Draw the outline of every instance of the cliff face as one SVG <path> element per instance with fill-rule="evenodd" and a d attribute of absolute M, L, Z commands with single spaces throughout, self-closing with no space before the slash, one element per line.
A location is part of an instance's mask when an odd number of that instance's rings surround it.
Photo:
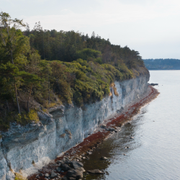
<path fill-rule="evenodd" d="M 147 91 L 149 75 L 144 75 L 138 77 L 134 79 L 127 80 L 122 82 L 115 82 L 116 92 L 111 87 L 112 96 L 106 97 L 101 101 L 93 104 L 87 105 L 82 109 L 77 107 L 71 106 L 64 108 L 63 106 L 55 108 L 50 110 L 50 115 L 43 113 L 39 113 L 40 120 L 41 120 L 39 124 L 29 124 L 24 127 L 16 124 L 12 124 L 10 129 L 6 133 L 2 133 L 2 138 L 0 138 L 0 180 L 9 180 L 13 179 L 13 172 L 17 172 L 21 171 L 26 176 L 35 172 L 39 168 L 46 164 L 60 154 L 65 151 L 79 143 L 83 141 L 84 138 L 93 133 L 96 127 L 106 119 L 111 116 L 121 112 L 122 109 L 136 101 L 141 96 Z"/>

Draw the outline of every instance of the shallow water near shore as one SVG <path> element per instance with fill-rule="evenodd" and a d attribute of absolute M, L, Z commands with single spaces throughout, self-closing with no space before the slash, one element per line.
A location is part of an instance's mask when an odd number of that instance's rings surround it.
<path fill-rule="evenodd" d="M 92 155 L 89 156 L 90 160 L 83 160 L 85 170 L 96 169 L 100 169 L 106 173 L 102 175 L 88 175 L 83 179 L 98 179 L 115 180 L 119 179 L 126 180 L 137 180 L 141 179 L 146 180 L 159 180 L 180 179 L 180 173 L 179 169 L 180 165 L 180 96 L 180 71 L 150 71 L 151 77 L 149 82 L 160 84 L 154 87 L 161 93 L 157 98 L 141 109 L 140 113 L 134 117 L 131 122 L 122 127 L 121 131 L 115 134 L 110 138 L 104 141 L 98 148 L 94 150 Z M 101 156 L 106 156 L 109 160 L 100 160 Z"/>

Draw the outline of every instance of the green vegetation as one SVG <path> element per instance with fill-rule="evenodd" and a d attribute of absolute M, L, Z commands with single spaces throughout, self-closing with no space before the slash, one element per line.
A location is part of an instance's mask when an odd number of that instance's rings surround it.
<path fill-rule="evenodd" d="M 20 173 L 16 173 L 15 178 L 15 180 L 27 180 L 27 178 L 23 177 Z"/>
<path fill-rule="evenodd" d="M 59 105 L 64 104 L 64 105 L 73 103 L 80 107 L 88 103 L 92 103 L 100 100 L 104 97 L 110 95 L 109 85 L 116 80 L 121 81 L 127 79 L 133 78 L 143 73 L 147 73 L 142 60 L 137 51 L 130 50 L 127 46 L 123 48 L 119 46 L 113 45 L 108 41 L 94 34 L 90 37 L 81 34 L 73 31 L 66 32 L 62 31 L 58 32 L 55 30 L 42 30 L 40 23 L 36 23 L 34 29 L 30 32 L 28 25 L 26 31 L 23 32 L 18 28 L 24 26 L 22 20 L 12 19 L 7 13 L 1 12 L 0 15 L 0 87 L 0 130 L 8 129 L 10 122 L 16 122 L 21 124 L 25 124 L 33 121 L 38 122 L 38 118 L 37 111 L 41 111 L 48 112 L 49 108 Z"/>

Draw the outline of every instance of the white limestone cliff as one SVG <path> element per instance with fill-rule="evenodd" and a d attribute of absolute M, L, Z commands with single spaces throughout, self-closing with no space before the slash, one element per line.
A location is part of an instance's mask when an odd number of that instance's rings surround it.
<path fill-rule="evenodd" d="M 136 101 L 145 93 L 147 92 L 149 75 L 144 75 L 136 78 L 120 82 L 115 82 L 115 86 L 119 95 L 115 95 L 112 89 L 112 96 L 106 97 L 100 101 L 92 104 L 88 104 L 83 107 L 83 109 L 75 106 L 64 107 L 64 106 L 53 108 L 49 111 L 51 115 L 39 112 L 40 123 L 36 124 L 34 123 L 23 126 L 17 125 L 16 123 L 12 123 L 10 129 L 6 132 L 2 133 L 2 138 L 0 138 L 0 180 L 10 180 L 14 179 L 14 172 L 22 172 L 26 176 L 27 176 L 37 171 L 37 169 L 48 163 L 60 154 L 65 151 L 83 141 L 84 138 L 93 133 L 96 127 L 106 119 L 114 114 L 121 112 L 122 109 Z"/>

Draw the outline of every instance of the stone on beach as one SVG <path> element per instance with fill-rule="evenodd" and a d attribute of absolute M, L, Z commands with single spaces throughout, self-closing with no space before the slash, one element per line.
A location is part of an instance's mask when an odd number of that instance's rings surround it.
<path fill-rule="evenodd" d="M 53 170 L 51 173 L 51 177 L 50 175 L 51 178 L 56 178 L 58 176 L 57 173 L 56 174 Z"/>
<path fill-rule="evenodd" d="M 104 156 L 103 156 L 99 159 L 103 160 L 107 160 L 108 158 Z"/>
<path fill-rule="evenodd" d="M 102 172 L 102 171 L 98 169 L 93 169 L 95 170 L 89 170 L 86 172 L 93 174 L 104 174 L 104 172 Z"/>
<path fill-rule="evenodd" d="M 79 179 L 83 178 L 83 172 L 79 170 L 72 169 L 68 171 L 66 175 L 66 176 L 69 180 L 70 177 L 76 178 L 74 179 Z"/>
<path fill-rule="evenodd" d="M 110 132 L 116 131 L 116 129 L 111 127 L 106 128 L 107 131 L 112 131 Z"/>
<path fill-rule="evenodd" d="M 48 178 L 49 177 L 49 173 L 46 173 L 45 176 L 46 177 Z"/>
<path fill-rule="evenodd" d="M 63 171 L 67 171 L 71 169 L 69 166 L 70 165 L 65 164 L 61 164 L 61 166 L 60 166 Z"/>

